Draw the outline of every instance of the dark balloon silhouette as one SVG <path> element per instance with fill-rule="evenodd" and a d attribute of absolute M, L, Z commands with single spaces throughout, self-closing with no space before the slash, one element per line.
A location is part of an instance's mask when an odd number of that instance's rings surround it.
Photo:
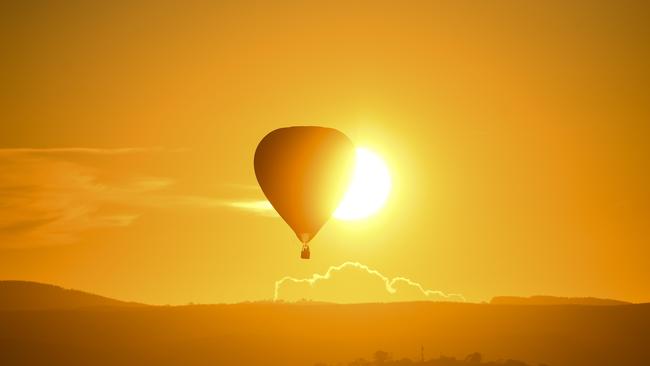
<path fill-rule="evenodd" d="M 311 126 L 299 126 L 276 129 L 262 139 L 255 152 L 254 163 L 256 177 L 265 195 L 278 213 L 293 230 L 303 246 L 301 257 L 308 260 L 310 254 L 308 244 L 330 217 L 343 197 L 351 179 L 354 166 L 354 146 L 347 136 L 335 129 Z"/>

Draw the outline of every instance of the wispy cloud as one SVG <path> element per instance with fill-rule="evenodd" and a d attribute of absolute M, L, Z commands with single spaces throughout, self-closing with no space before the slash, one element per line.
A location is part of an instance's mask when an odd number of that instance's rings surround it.
<path fill-rule="evenodd" d="M 142 176 L 131 173 L 125 174 L 118 182 L 101 180 L 102 170 L 92 166 L 93 156 L 111 156 L 136 154 L 146 152 L 163 151 L 158 148 L 137 148 L 99 149 L 74 147 L 46 149 L 22 148 L 0 149 L 0 248 L 17 248 L 35 246 L 67 244 L 76 241 L 83 232 L 99 228 L 125 227 L 134 223 L 141 214 L 139 206 L 172 205 L 186 199 L 166 192 L 175 183 L 171 178 Z"/>
<path fill-rule="evenodd" d="M 224 197 L 214 197 L 184 193 L 175 188 L 175 180 L 169 177 L 147 176 L 132 171 L 106 172 L 96 163 L 104 160 L 94 160 L 104 156 L 113 159 L 129 159 L 132 154 L 185 151 L 180 149 L 147 148 L 135 147 L 111 149 L 73 147 L 69 148 L 18 148 L 0 149 L 0 248 L 66 244 L 78 240 L 82 233 L 99 228 L 126 227 L 133 224 L 142 214 L 144 208 L 162 209 L 173 208 L 204 209 L 227 208 L 269 216 L 277 215 L 270 204 L 263 200 L 235 200 Z M 249 196 L 254 186 L 243 185 L 232 185 L 238 190 L 246 190 Z M 106 174 L 117 177 L 109 180 L 104 179 Z"/>
<path fill-rule="evenodd" d="M 121 148 L 97 148 L 75 147 L 67 147 L 65 148 L 0 148 L 0 155 L 11 155 L 30 154 L 37 155 L 60 154 L 79 154 L 102 155 L 112 155 L 129 154 L 147 152 L 156 152 L 165 151 L 165 149 L 160 147 L 148 148 L 137 147 Z M 179 151 L 175 149 L 174 151 Z"/>
<path fill-rule="evenodd" d="M 376 270 L 358 262 L 349 261 L 337 266 L 332 266 L 323 274 L 315 273 L 305 278 L 298 278 L 287 276 L 275 282 L 273 301 L 281 300 L 280 293 L 281 287 L 291 284 L 304 285 L 293 291 L 294 295 L 289 298 L 294 299 L 307 298 L 312 300 L 331 301 L 337 301 L 327 295 L 344 293 L 348 296 L 351 288 L 358 288 L 368 292 L 368 284 L 374 282 L 381 284 L 384 292 L 372 293 L 362 300 L 369 302 L 378 301 L 413 300 L 466 302 L 464 295 L 446 293 L 436 290 L 427 289 L 417 282 L 402 276 L 390 278 Z M 318 287 L 327 283 L 330 287 L 319 293 Z M 350 272 L 345 273 L 346 269 Z"/>
<path fill-rule="evenodd" d="M 103 209 L 107 204 L 120 201 L 128 201 L 128 197 L 146 191 L 149 180 L 145 179 L 134 185 L 115 186 L 99 183 L 94 169 L 69 161 L 54 159 L 18 159 L 0 155 L 0 242 L 2 247 L 19 247 L 62 244 L 74 241 L 79 233 L 96 228 L 129 226 L 139 215 L 134 212 L 113 212 Z"/>

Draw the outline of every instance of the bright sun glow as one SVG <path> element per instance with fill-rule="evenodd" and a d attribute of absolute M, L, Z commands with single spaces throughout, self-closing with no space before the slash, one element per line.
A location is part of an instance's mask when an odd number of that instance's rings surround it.
<path fill-rule="evenodd" d="M 333 216 L 337 219 L 348 221 L 362 219 L 367 217 L 375 213 L 385 204 L 391 189 L 391 179 L 388 168 L 380 156 L 369 150 L 364 148 L 356 148 L 356 165 L 353 177 L 349 187 L 342 201 L 334 213 Z"/>

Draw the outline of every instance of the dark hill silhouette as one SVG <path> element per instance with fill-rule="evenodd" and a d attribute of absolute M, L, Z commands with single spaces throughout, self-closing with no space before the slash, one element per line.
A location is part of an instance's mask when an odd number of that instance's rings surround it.
<path fill-rule="evenodd" d="M 124 306 L 125 303 L 87 294 L 39 284 L 30 284 L 56 295 L 27 297 L 20 291 L 20 301 L 8 298 L 7 284 L 0 300 L 0 344 L 0 366 L 23 365 L 194 365 L 307 366 L 319 362 L 334 366 L 380 349 L 389 351 L 396 360 L 420 360 L 421 345 L 429 365 L 463 365 L 469 362 L 464 356 L 479 350 L 487 360 L 511 360 L 495 363 L 513 366 L 547 364 L 553 366 L 649 365 L 650 304 L 607 306 L 568 305 L 536 306 L 417 302 L 411 303 L 355 304 L 322 304 L 256 303 L 180 306 Z M 69 293 L 84 297 L 84 301 L 59 300 Z M 55 302 L 33 305 L 31 301 L 50 301 Z M 14 310 L 21 304 L 24 310 Z"/>
<path fill-rule="evenodd" d="M 596 298 L 592 297 L 573 297 L 537 296 L 526 297 L 508 296 L 496 296 L 490 302 L 490 304 L 497 305 L 576 305 L 606 306 L 617 305 L 623 305 L 630 304 L 632 303 L 617 300 Z"/>
<path fill-rule="evenodd" d="M 0 310 L 33 310 L 56 309 L 73 309 L 89 307 L 104 307 L 127 306 L 134 306 L 139 304 L 120 301 L 76 290 L 66 289 L 58 286 L 26 281 L 0 281 Z"/>

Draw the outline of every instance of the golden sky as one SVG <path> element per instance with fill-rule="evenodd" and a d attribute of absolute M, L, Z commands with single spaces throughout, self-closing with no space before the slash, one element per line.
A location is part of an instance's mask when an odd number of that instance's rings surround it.
<path fill-rule="evenodd" d="M 299 280 L 349 262 L 353 263 L 312 286 L 288 281 L 282 285 L 292 298 L 311 297 L 324 283 L 322 299 L 346 302 L 403 299 L 387 290 L 406 286 L 415 299 L 426 294 L 415 285 L 393 278 L 404 277 L 416 282 L 431 296 L 458 294 L 470 301 L 483 301 L 497 295 L 597 296 L 650 302 L 650 143 L 650 34 L 648 6 L 639 2 L 404 1 L 396 2 L 187 2 L 126 4 L 71 1 L 3 4 L 1 13 L 0 108 L 0 278 L 35 280 L 146 303 L 231 302 L 273 298 L 275 283 L 287 275 Z M 247 208 L 249 202 L 264 199 L 253 174 L 253 155 L 258 141 L 270 131 L 283 126 L 312 124 L 333 127 L 381 155 L 390 167 L 394 186 L 388 204 L 376 216 L 357 222 L 330 221 L 312 242 L 312 260 L 300 261 L 296 237 L 282 220 Z"/>

